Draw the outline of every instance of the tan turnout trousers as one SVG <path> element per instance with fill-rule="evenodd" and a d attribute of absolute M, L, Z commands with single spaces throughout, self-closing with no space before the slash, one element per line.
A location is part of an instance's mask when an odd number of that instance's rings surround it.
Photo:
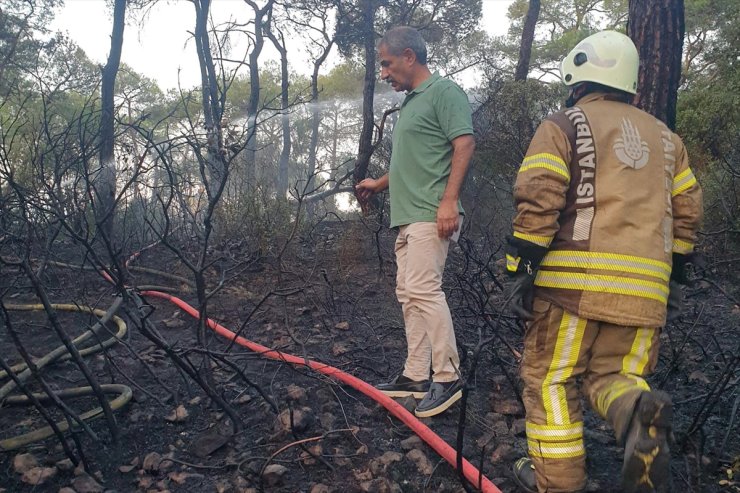
<path fill-rule="evenodd" d="M 442 289 L 442 277 L 448 251 L 450 240 L 439 238 L 436 223 L 428 222 L 419 222 L 400 227 L 395 249 L 398 270 L 396 293 L 403 310 L 408 352 L 403 374 L 414 381 L 428 380 L 431 367 L 433 382 L 449 382 L 459 379 L 454 368 L 459 367 L 459 361 L 452 319 L 445 295 Z"/>
<path fill-rule="evenodd" d="M 593 408 L 612 425 L 619 441 L 623 438 L 632 415 L 632 410 L 640 393 L 650 389 L 643 377 L 653 371 L 657 362 L 660 329 L 654 328 L 630 327 L 580 318 L 541 298 L 534 298 L 534 320 L 527 325 L 521 374 L 525 385 L 523 396 L 526 409 L 526 429 L 529 453 L 535 467 L 538 491 L 551 493 L 580 491 L 586 486 L 585 453 L 583 438 L 583 417 L 576 381 L 576 377 L 583 377 L 583 391 Z"/>

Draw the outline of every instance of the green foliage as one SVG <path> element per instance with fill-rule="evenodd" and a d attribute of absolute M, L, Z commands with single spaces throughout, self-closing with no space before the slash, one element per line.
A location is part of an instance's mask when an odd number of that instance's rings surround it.
<path fill-rule="evenodd" d="M 22 75 L 35 67 L 35 60 L 42 49 L 53 47 L 54 40 L 46 41 L 39 35 L 45 35 L 47 31 L 46 26 L 53 16 L 53 10 L 62 0 L 41 0 L 37 1 L 11 0 L 4 0 L 0 12 L 0 96 L 6 95 L 7 91 L 13 88 Z"/>
<path fill-rule="evenodd" d="M 737 57 L 737 47 L 740 42 L 740 4 L 730 0 L 688 0 L 686 4 L 686 34 L 683 90 L 679 92 L 677 123 L 677 130 L 686 144 L 690 159 L 704 190 L 705 208 L 705 231 L 723 231 L 740 229 L 740 198 L 737 185 L 740 178 L 740 168 L 737 163 L 740 156 L 740 70 Z M 725 236 L 709 237 L 718 252 L 737 250 L 740 243 L 739 235 L 730 233 L 725 242 Z"/>
<path fill-rule="evenodd" d="M 733 255 L 740 249 L 740 190 L 737 185 L 740 178 L 740 72 L 737 56 L 737 47 L 740 40 L 740 6 L 735 2 L 720 0 L 693 0 L 687 3 L 687 38 L 684 71 L 684 88 L 679 93 L 677 113 L 677 131 L 686 144 L 692 166 L 704 190 L 705 215 L 704 230 L 719 233 L 705 238 L 714 255 Z"/>
<path fill-rule="evenodd" d="M 344 99 L 349 99 L 361 96 L 364 78 L 364 67 L 360 64 L 350 59 L 348 59 L 332 68 L 328 74 L 319 76 L 319 100 Z"/>
<path fill-rule="evenodd" d="M 294 220 L 293 207 L 287 201 L 278 199 L 260 190 L 250 189 L 244 189 L 239 196 L 222 202 L 215 211 L 214 218 L 215 243 L 222 243 L 233 241 L 244 242 L 247 251 L 258 252 L 262 255 L 276 254 L 276 249 L 282 245 L 292 220 Z"/>
<path fill-rule="evenodd" d="M 473 118 L 476 140 L 476 153 L 464 192 L 463 203 L 467 209 L 469 203 L 474 206 L 468 213 L 472 225 L 484 229 L 500 238 L 509 231 L 512 211 L 511 200 L 511 190 L 518 168 L 537 127 L 546 116 L 558 110 L 565 96 L 563 86 L 546 84 L 531 79 L 523 82 L 516 82 L 509 80 L 497 80 L 491 83 L 480 96 L 484 102 L 475 110 Z"/>
<path fill-rule="evenodd" d="M 277 61 L 268 61 L 261 67 L 259 76 L 261 108 L 266 107 L 275 109 L 280 107 L 281 83 L 282 79 L 280 66 Z M 250 92 L 250 81 L 249 76 L 245 74 L 237 77 L 228 88 L 227 95 L 227 117 L 233 118 L 246 113 Z M 310 83 L 306 76 L 291 71 L 289 85 L 289 101 L 298 102 L 309 98 L 308 87 Z"/>
<path fill-rule="evenodd" d="M 557 69 L 562 58 L 581 40 L 599 30 L 610 29 L 624 31 L 628 8 L 628 0 L 543 0 L 541 4 L 530 65 L 534 71 L 546 74 L 558 75 Z M 528 0 L 517 0 L 509 6 L 508 16 L 511 21 L 508 35 L 502 47 L 503 51 L 508 55 L 512 65 L 516 65 L 523 27 L 529 4 Z"/>
<path fill-rule="evenodd" d="M 364 46 L 365 36 L 363 9 L 368 6 L 374 14 L 373 18 L 375 35 L 381 34 L 391 27 L 398 25 L 408 25 L 419 29 L 430 47 L 430 52 L 437 46 L 448 45 L 455 40 L 465 37 L 476 30 L 480 19 L 482 5 L 481 0 L 425 0 L 421 1 L 393 0 L 382 1 L 376 0 L 357 0 L 341 3 L 340 14 L 336 32 L 338 46 L 343 55 L 350 58 Z"/>

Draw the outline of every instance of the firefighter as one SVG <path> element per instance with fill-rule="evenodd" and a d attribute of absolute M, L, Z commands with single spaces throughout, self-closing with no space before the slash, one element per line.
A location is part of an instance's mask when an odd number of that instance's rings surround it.
<path fill-rule="evenodd" d="M 507 238 L 506 265 L 511 279 L 506 292 L 513 312 L 527 321 L 521 370 L 529 456 L 514 464 L 514 477 L 525 492 L 581 492 L 586 486 L 583 416 L 575 379 L 582 376 L 582 390 L 593 408 L 613 427 L 619 443 L 625 446 L 622 474 L 622 488 L 628 492 L 666 491 L 670 482 L 668 439 L 671 433 L 672 405 L 668 394 L 651 390 L 644 377 L 652 372 L 657 362 L 660 328 L 680 311 L 680 284 L 685 282 L 685 266 L 694 246 L 702 211 L 700 188 L 689 165 L 686 150 L 680 139 L 659 120 L 629 104 L 637 88 L 639 57 L 633 42 L 620 32 L 604 31 L 584 39 L 561 61 L 561 78 L 570 91 L 565 110 L 551 115 L 539 126 L 518 172 L 514 192 L 516 208 L 512 235 Z"/>

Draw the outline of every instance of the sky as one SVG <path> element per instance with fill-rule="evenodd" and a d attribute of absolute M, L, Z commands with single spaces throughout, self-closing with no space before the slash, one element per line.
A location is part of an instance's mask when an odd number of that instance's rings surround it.
<path fill-rule="evenodd" d="M 124 32 L 124 45 L 122 51 L 122 61 L 138 72 L 156 81 L 163 90 L 178 87 L 178 81 L 185 89 L 199 84 L 200 78 L 198 62 L 194 44 L 189 33 L 194 27 L 194 7 L 188 0 L 168 0 L 159 2 L 140 23 L 129 21 Z M 51 26 L 52 30 L 66 32 L 86 53 L 90 59 L 101 64 L 105 63 L 109 52 L 112 23 L 111 11 L 104 0 L 65 0 L 65 5 L 57 14 Z M 486 31 L 495 35 L 504 34 L 508 27 L 507 9 L 513 0 L 483 0 L 482 24 Z M 216 22 L 227 20 L 235 12 L 243 13 L 247 6 L 242 0 L 212 0 L 212 14 Z M 288 55 L 293 69 L 300 69 L 301 53 Z M 276 54 L 266 41 L 264 54 L 266 59 Z M 305 67 L 309 66 L 307 55 L 304 55 Z"/>

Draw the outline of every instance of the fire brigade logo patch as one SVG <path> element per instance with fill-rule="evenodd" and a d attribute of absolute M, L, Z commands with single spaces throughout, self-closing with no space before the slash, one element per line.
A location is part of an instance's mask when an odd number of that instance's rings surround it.
<path fill-rule="evenodd" d="M 621 128 L 623 137 L 616 139 L 613 149 L 619 161 L 628 166 L 635 169 L 640 169 L 646 165 L 649 159 L 649 154 L 650 150 L 648 144 L 642 140 L 638 130 L 629 119 L 623 118 Z"/>

